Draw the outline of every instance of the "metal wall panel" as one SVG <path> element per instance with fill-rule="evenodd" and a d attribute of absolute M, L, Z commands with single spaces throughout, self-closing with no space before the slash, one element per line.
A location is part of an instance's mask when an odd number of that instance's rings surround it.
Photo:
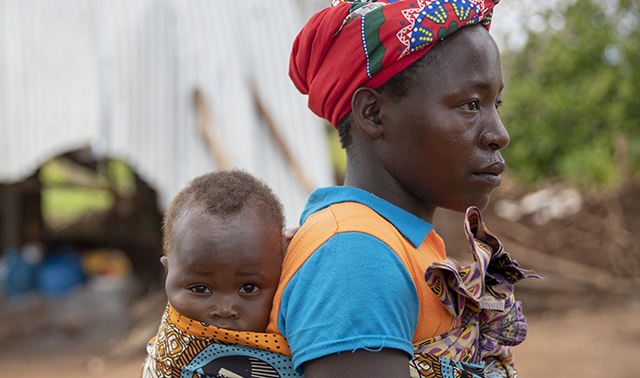
<path fill-rule="evenodd" d="M 296 225 L 308 194 L 270 132 L 267 121 L 258 108 L 252 86 L 296 162 L 300 164 L 314 187 L 331 185 L 333 181 L 322 122 L 307 109 L 305 97 L 299 94 L 288 78 L 288 58 L 293 39 L 305 20 L 296 0 L 259 1 L 166 0 L 0 0 L 0 182 L 16 182 L 33 173 L 41 163 L 57 154 L 92 144 L 97 154 L 126 159 L 146 181 L 159 191 L 162 207 L 193 177 L 220 167 L 199 129 L 193 98 L 194 89 L 200 90 L 211 113 L 211 131 L 232 165 L 246 169 L 267 182 L 285 204 L 288 225 Z"/>

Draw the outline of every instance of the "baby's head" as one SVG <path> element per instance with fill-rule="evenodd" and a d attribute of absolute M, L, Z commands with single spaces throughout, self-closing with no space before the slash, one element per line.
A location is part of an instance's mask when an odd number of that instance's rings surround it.
<path fill-rule="evenodd" d="M 167 274 L 165 288 L 169 301 L 174 309 L 186 317 L 211 325 L 239 331 L 263 332 L 267 325 L 273 299 L 279 280 L 283 255 L 282 231 L 284 227 L 284 218 L 282 205 L 268 186 L 258 179 L 242 170 L 211 172 L 192 180 L 170 203 L 164 218 L 164 255 L 161 260 Z"/>

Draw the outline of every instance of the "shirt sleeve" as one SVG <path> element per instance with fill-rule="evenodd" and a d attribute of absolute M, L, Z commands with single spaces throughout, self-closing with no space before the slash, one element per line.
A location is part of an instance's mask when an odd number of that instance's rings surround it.
<path fill-rule="evenodd" d="M 380 240 L 370 235 L 358 232 L 346 232 L 335 235 L 316 250 L 290 280 L 283 292 L 278 319 L 278 330 L 287 338 L 293 357 L 294 369 L 302 374 L 302 365 L 307 361 L 335 353 L 360 349 L 377 350 L 384 348 L 400 349 L 412 355 L 413 351 L 412 338 L 417 325 L 419 308 L 417 291 L 409 273 L 400 259 L 391 248 Z"/>

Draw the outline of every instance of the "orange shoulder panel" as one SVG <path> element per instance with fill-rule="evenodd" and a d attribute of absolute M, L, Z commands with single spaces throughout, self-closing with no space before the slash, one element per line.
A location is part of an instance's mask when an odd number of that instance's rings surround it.
<path fill-rule="evenodd" d="M 439 335 L 450 330 L 455 323 L 454 319 L 427 285 L 424 276 L 425 269 L 433 262 L 445 259 L 446 255 L 443 241 L 434 231 L 430 232 L 418 250 L 391 224 L 366 205 L 353 202 L 345 202 L 333 205 L 309 216 L 293 238 L 284 261 L 279 286 L 276 293 L 267 332 L 279 334 L 277 323 L 279 309 L 283 290 L 296 272 L 317 249 L 330 238 L 340 232 L 362 232 L 376 237 L 392 248 L 404 264 L 413 279 L 420 302 L 420 310 L 417 327 L 414 333 L 413 343 Z"/>

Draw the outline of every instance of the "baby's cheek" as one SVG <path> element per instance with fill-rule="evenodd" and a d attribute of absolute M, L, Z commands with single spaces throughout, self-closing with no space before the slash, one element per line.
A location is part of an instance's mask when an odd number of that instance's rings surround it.
<path fill-rule="evenodd" d="M 255 307 L 254 312 L 252 316 L 254 325 L 254 328 L 258 330 L 257 332 L 264 332 L 268 324 L 272 305 L 272 298 L 269 296 L 265 296 L 265 298 L 259 302 L 261 303 Z"/>
<path fill-rule="evenodd" d="M 185 306 L 184 301 L 180 295 L 177 295 L 174 291 L 168 290 L 167 291 L 167 298 L 169 302 L 176 311 L 182 314 L 184 310 Z"/>
<path fill-rule="evenodd" d="M 171 302 L 175 310 L 180 314 L 190 319 L 206 323 L 210 323 L 210 320 L 208 316 L 208 309 L 205 304 L 199 301 L 195 301 L 191 299 L 187 296 L 182 296 L 176 300 L 176 304 Z"/>
<path fill-rule="evenodd" d="M 192 310 L 193 304 L 189 297 L 188 293 L 185 294 L 184 290 L 178 288 L 172 287 L 174 288 L 168 287 L 166 291 L 168 300 L 176 311 L 182 315 L 189 316 L 189 313 L 193 312 Z"/>

